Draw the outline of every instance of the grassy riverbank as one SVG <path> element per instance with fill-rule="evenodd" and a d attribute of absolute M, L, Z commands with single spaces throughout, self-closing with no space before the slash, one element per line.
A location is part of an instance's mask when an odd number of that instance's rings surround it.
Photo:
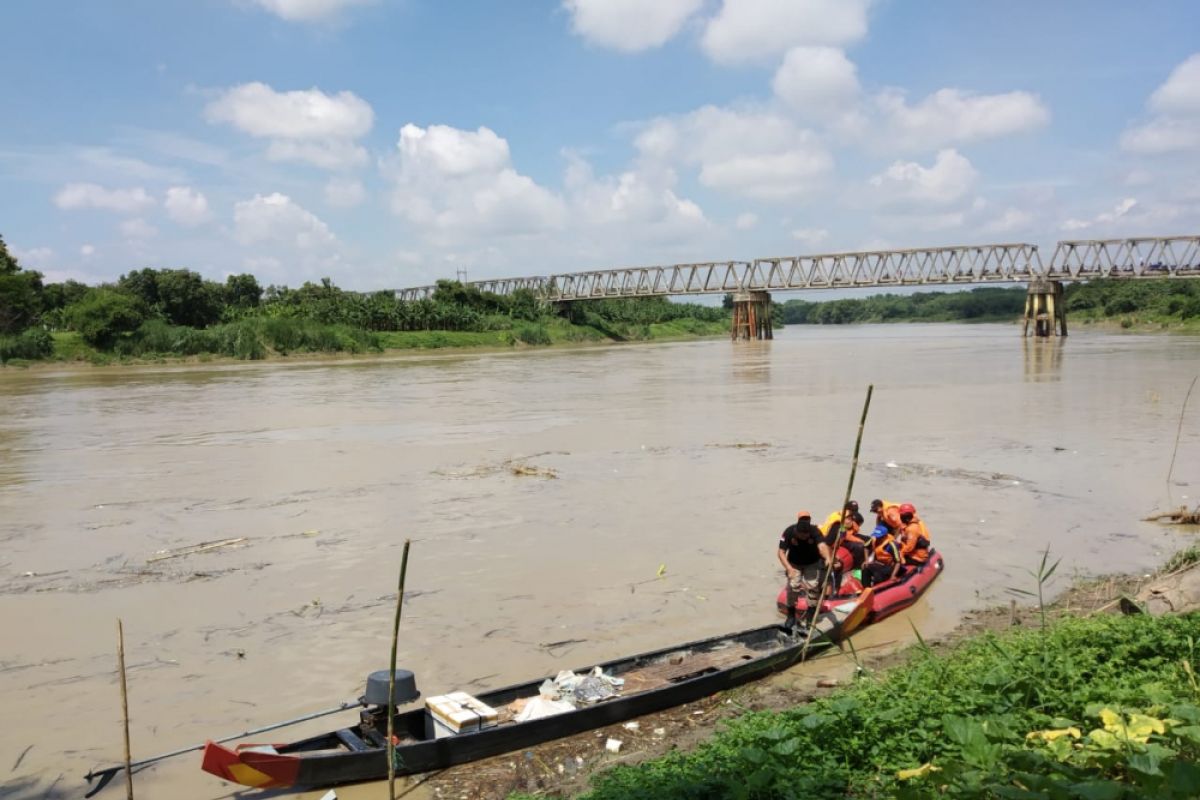
<path fill-rule="evenodd" d="M 1103 600 L 1122 591 L 1102 583 L 1070 592 L 1044 615 L 1036 608 L 1019 615 L 1024 624 L 1010 627 L 1008 610 L 985 616 L 978 632 L 928 646 L 925 642 L 888 659 L 878 671 L 865 667 L 850 685 L 795 707 L 749 713 L 727 720 L 719 731 L 692 750 L 679 750 L 637 765 L 620 765 L 594 775 L 586 800 L 631 800 L 644 797 L 701 799 L 994 797 L 999 798 L 1179 798 L 1200 796 L 1200 615 L 1155 618 L 1102 613 L 1078 616 L 1081 601 L 1088 610 L 1111 605 Z M 1164 573 L 1196 560 L 1200 553 L 1194 547 L 1171 560 Z"/>
<path fill-rule="evenodd" d="M 481 331 L 364 331 L 343 326 L 297 321 L 272 321 L 244 320 L 239 323 L 200 330 L 151 324 L 137 344 L 122 351 L 105 351 L 90 344 L 76 331 L 56 331 L 49 335 L 53 348 L 44 358 L 32 359 L 14 357 L 3 363 L 8 367 L 26 367 L 38 364 L 134 365 L 138 364 L 262 360 L 308 355 L 354 355 L 425 350 L 472 348 L 503 349 L 627 341 L 673 341 L 729 335 L 727 322 L 685 318 L 641 325 L 607 323 L 603 330 L 589 325 L 577 325 L 562 319 L 550 319 L 540 323 L 519 324 L 509 329 Z"/>

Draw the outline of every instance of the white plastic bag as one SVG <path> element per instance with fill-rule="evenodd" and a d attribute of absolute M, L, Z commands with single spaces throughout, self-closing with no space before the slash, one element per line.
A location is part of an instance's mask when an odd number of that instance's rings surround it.
<path fill-rule="evenodd" d="M 563 712 L 575 710 L 575 706 L 568 702 L 561 700 L 551 700 L 540 695 L 530 699 L 513 720 L 520 722 L 552 716 Z"/>

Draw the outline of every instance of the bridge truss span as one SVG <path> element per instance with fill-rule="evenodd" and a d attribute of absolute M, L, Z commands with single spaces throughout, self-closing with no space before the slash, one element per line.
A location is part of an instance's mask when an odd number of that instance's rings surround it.
<path fill-rule="evenodd" d="M 1169 276 L 1200 277 L 1200 236 L 1177 236 L 1173 237 L 1150 237 L 1119 239 L 1062 241 L 1058 242 L 1046 278 L 1053 280 L 1084 280 L 1094 278 L 1156 278 Z"/>
<path fill-rule="evenodd" d="M 1100 278 L 1200 277 L 1200 235 L 1058 242 L 1049 266 L 1043 264 L 1036 244 L 1016 243 L 882 250 L 756 259 L 752 261 L 725 261 L 598 270 L 540 276 L 474 281 L 467 284 L 483 291 L 505 295 L 521 289 L 530 290 L 547 303 L 574 300 L 853 288 L 934 285 L 958 285 L 1086 280 Z M 433 297 L 435 285 L 396 291 L 398 299 L 412 301 Z"/>

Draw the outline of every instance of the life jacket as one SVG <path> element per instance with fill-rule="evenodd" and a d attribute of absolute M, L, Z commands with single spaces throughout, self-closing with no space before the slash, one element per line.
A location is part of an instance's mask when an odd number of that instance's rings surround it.
<path fill-rule="evenodd" d="M 931 544 L 928 530 L 922 520 L 914 515 L 909 524 L 904 527 L 900 540 L 902 556 L 907 564 L 923 564 L 927 562 L 930 555 L 929 551 Z"/>
<path fill-rule="evenodd" d="M 901 558 L 901 552 L 893 536 L 890 533 L 880 538 L 875 540 L 875 545 L 873 553 L 876 562 L 887 566 L 895 565 Z"/>
<path fill-rule="evenodd" d="M 879 512 L 877 512 L 877 517 L 876 524 L 884 524 L 892 527 L 886 518 L 889 509 L 895 509 L 896 519 L 898 519 L 898 514 L 899 504 L 886 500 L 882 500 L 882 506 Z"/>

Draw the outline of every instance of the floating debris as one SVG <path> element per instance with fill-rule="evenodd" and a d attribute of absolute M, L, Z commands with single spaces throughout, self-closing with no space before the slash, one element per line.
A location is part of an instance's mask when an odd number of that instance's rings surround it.
<path fill-rule="evenodd" d="M 194 545 L 168 550 L 161 550 L 155 555 L 145 560 L 147 564 L 161 561 L 236 545 L 248 541 L 247 537 L 240 537 L 210 542 L 204 542 Z"/>
<path fill-rule="evenodd" d="M 1186 506 L 1181 506 L 1178 510 L 1171 512 L 1166 512 L 1155 514 L 1143 519 L 1143 521 L 1152 522 L 1161 522 L 1177 524 L 1192 525 L 1200 524 L 1200 505 L 1190 511 Z"/>

